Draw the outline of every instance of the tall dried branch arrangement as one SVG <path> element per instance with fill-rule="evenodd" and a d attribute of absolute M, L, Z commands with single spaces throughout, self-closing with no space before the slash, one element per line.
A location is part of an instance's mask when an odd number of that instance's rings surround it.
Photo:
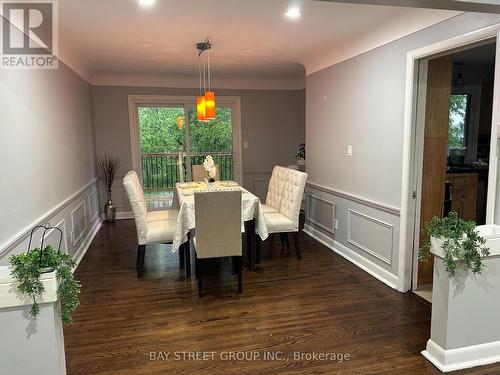
<path fill-rule="evenodd" d="M 118 158 L 114 157 L 105 154 L 97 160 L 98 170 L 99 175 L 103 180 L 106 186 L 107 191 L 111 191 L 116 174 L 120 164 Z"/>

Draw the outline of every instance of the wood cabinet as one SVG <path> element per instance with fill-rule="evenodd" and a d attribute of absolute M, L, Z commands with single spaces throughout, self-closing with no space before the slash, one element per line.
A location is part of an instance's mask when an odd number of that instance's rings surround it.
<path fill-rule="evenodd" d="M 466 220 L 476 220 L 476 206 L 478 183 L 478 173 L 451 173 L 447 175 L 447 182 L 452 183 L 452 211 L 457 212 L 460 217 Z"/>

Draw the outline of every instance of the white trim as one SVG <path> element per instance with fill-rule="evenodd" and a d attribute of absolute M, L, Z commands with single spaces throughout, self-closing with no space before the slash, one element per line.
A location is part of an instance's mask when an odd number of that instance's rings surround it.
<path fill-rule="evenodd" d="M 401 202 L 401 214 L 398 274 L 400 275 L 398 289 L 403 292 L 410 290 L 413 256 L 413 234 L 414 207 L 415 201 L 412 197 L 414 172 L 412 166 L 414 147 L 414 127 L 415 91 L 415 65 L 418 60 L 427 57 L 467 45 L 477 43 L 497 36 L 500 24 L 496 24 L 466 34 L 445 40 L 411 51 L 407 53 L 405 93 L 405 109 L 404 124 L 402 185 Z M 496 154 L 491 154 L 495 156 L 490 161 L 490 181 L 496 181 Z M 495 87 L 500 86 L 500 69 L 497 64 L 495 79 Z M 491 222 L 492 215 L 490 199 L 490 191 L 488 191 L 488 222 Z M 492 136 L 492 153 L 496 150 L 497 137 Z M 496 133 L 496 127 L 492 135 Z M 497 57 L 498 55 L 498 44 L 497 46 Z"/>
<path fill-rule="evenodd" d="M 116 220 L 133 219 L 134 219 L 134 216 L 132 211 L 121 211 L 116 213 Z M 103 213 L 101 213 L 100 217 L 103 222 L 105 219 L 105 214 Z"/>
<path fill-rule="evenodd" d="M 306 213 L 306 220 L 310 222 L 328 232 L 334 235 L 335 229 L 335 203 L 322 198 L 310 193 L 306 193 L 306 208 L 307 206 Z M 313 198 L 317 200 L 321 201 L 330 205 L 332 210 L 332 228 L 329 228 L 325 225 L 317 221 L 312 217 L 309 215 L 311 210 L 309 208 L 309 201 L 307 198 Z"/>
<path fill-rule="evenodd" d="M 426 350 L 422 351 L 421 354 L 426 358 L 442 372 L 447 372 L 495 363 L 500 361 L 500 341 L 454 349 L 446 350 L 441 347 L 430 339 L 427 342 Z"/>
<path fill-rule="evenodd" d="M 390 224 L 378 219 L 362 213 L 352 209 L 348 209 L 347 226 L 347 239 L 348 243 L 356 247 L 374 257 L 382 261 L 392 267 L 392 262 L 394 243 L 394 225 Z M 390 230 L 391 235 L 390 246 L 390 256 L 391 257 L 387 258 L 379 254 L 365 246 L 357 242 L 351 238 L 351 223 L 350 219 L 352 215 L 357 216 L 364 219 L 372 222 L 376 224 L 384 227 Z"/>
<path fill-rule="evenodd" d="M 91 208 L 92 210 L 92 198 L 95 196 L 97 207 L 96 211 L 94 215 L 90 220 L 90 223 L 94 222 L 94 221 L 99 215 L 100 208 L 99 206 L 99 202 L 98 191 L 95 187 L 89 194 L 88 198 L 89 216 L 92 215 Z"/>
<path fill-rule="evenodd" d="M 176 105 L 186 107 L 186 105 L 196 106 L 196 96 L 158 95 L 128 95 L 128 101 L 129 121 L 130 141 L 132 156 L 132 167 L 139 177 L 142 183 L 141 163 L 140 156 L 140 140 L 137 109 L 139 105 Z M 226 106 L 232 108 L 233 132 L 233 148 L 234 178 L 238 183 L 242 184 L 242 154 L 241 131 L 241 96 L 217 95 L 217 106 Z"/>
<path fill-rule="evenodd" d="M 51 217 L 55 215 L 71 203 L 80 195 L 86 190 L 93 184 L 97 182 L 97 178 L 94 179 L 78 190 L 78 191 L 50 210 L 18 232 L 9 239 L 2 244 L 0 244 L 0 257 L 2 257 L 4 252 L 19 244 L 28 235 L 32 228 L 36 226 L 44 223 Z"/>
<path fill-rule="evenodd" d="M 328 187 L 312 182 L 307 182 L 306 186 L 310 188 L 315 189 L 356 202 L 361 204 L 367 206 L 374 208 L 378 210 L 383 211 L 396 216 L 400 216 L 400 209 L 396 207 L 382 203 L 366 198 L 355 195 L 338 190 Z"/>
<path fill-rule="evenodd" d="M 73 273 L 75 271 L 78 266 L 85 255 L 93 240 L 99 231 L 102 225 L 102 221 L 101 220 L 97 220 L 92 227 L 88 233 L 85 240 L 80 247 L 73 257 L 75 260 L 76 265 L 73 269 Z"/>
<path fill-rule="evenodd" d="M 71 219 L 71 223 L 72 245 L 75 246 L 81 239 L 84 235 L 87 230 L 88 226 L 87 221 L 88 217 L 86 208 L 86 204 L 85 200 L 83 200 L 71 211 L 70 215 Z M 75 237 L 75 232 L 74 234 L 75 226 L 75 221 L 74 214 L 82 205 L 83 207 L 83 212 L 85 225 L 77 237 Z"/>
<path fill-rule="evenodd" d="M 126 212 L 117 212 L 116 217 L 117 220 L 129 219 L 133 219 L 134 217 L 133 213 L 132 211 L 128 211 Z"/>
<path fill-rule="evenodd" d="M 368 273 L 380 281 L 392 288 L 397 290 L 398 281 L 398 277 L 360 255 L 324 234 L 308 225 L 309 224 L 305 224 L 303 232 L 318 241 L 355 265 Z"/>
<path fill-rule="evenodd" d="M 199 89 L 199 80 L 197 76 L 191 75 L 139 74 L 119 74 L 109 73 L 107 74 L 93 74 L 90 82 L 92 86 L 133 87 L 163 87 L 174 88 Z M 221 89 L 228 90 L 287 90 L 292 91 L 305 89 L 305 67 L 302 72 L 292 75 L 280 77 L 275 76 L 271 77 L 251 77 L 238 74 L 234 76 L 222 75 L 218 75 L 216 84 L 212 86 L 215 90 Z"/>

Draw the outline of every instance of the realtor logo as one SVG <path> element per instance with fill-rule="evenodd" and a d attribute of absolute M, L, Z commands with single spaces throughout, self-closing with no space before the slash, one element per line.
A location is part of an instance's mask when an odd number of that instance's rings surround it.
<path fill-rule="evenodd" d="M 57 69 L 58 65 L 57 52 L 58 47 L 57 28 L 57 4 L 55 0 L 32 0 L 28 2 L 11 0 L 1 1 L 2 21 L 2 30 L 1 67 L 5 69 Z"/>

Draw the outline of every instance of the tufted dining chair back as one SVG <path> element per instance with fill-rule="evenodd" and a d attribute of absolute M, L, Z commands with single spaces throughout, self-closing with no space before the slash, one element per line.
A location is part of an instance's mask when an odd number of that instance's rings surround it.
<path fill-rule="evenodd" d="M 300 210 L 307 178 L 307 174 L 299 171 L 286 168 L 284 172 L 285 176 L 281 202 L 279 212 L 288 218 L 294 223 L 294 231 L 299 230 L 299 222 Z"/>
<path fill-rule="evenodd" d="M 136 171 L 129 171 L 123 179 L 123 183 L 133 212 L 137 233 L 139 246 L 146 244 L 147 229 L 147 209 L 143 191 L 138 177 Z"/>
<path fill-rule="evenodd" d="M 307 178 L 307 174 L 296 170 L 279 166 L 275 166 L 272 173 L 266 198 L 266 205 L 272 207 L 292 221 L 298 231 L 298 226 L 301 204 Z"/>
<path fill-rule="evenodd" d="M 272 174 L 269 184 L 266 199 L 266 205 L 271 207 L 279 211 L 283 197 L 283 193 L 286 179 L 287 168 L 279 166 L 274 166 Z"/>

